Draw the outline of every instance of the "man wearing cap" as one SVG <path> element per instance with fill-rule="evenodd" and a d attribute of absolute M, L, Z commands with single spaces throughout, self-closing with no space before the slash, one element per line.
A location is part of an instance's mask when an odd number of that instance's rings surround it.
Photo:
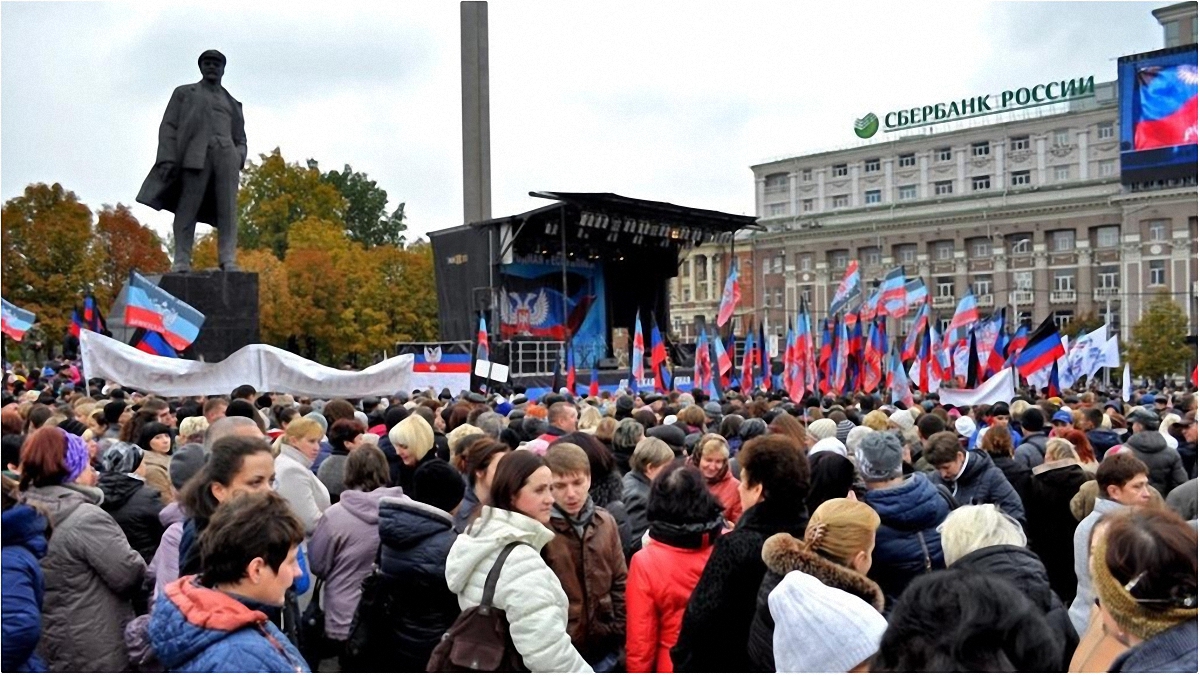
<path fill-rule="evenodd" d="M 1074 426 L 1074 419 L 1070 408 L 1064 407 L 1055 412 L 1051 418 L 1052 434 L 1056 437 L 1060 436 Z"/>
<path fill-rule="evenodd" d="M 1170 491 L 1188 480 L 1188 476 L 1178 452 L 1168 446 L 1164 435 L 1158 431 L 1159 419 L 1157 414 L 1144 408 L 1133 409 L 1128 418 L 1132 434 L 1124 444 L 1133 454 L 1147 466 L 1150 486 L 1154 488 L 1162 495 L 1167 495 Z"/>
<path fill-rule="evenodd" d="M 185 272 L 190 270 L 196 222 L 212 224 L 218 232 L 218 258 L 222 270 L 236 270 L 237 198 L 239 174 L 245 163 L 247 146 L 241 106 L 221 84 L 227 58 L 218 51 L 209 49 L 199 56 L 198 63 L 202 76 L 201 82 L 179 86 L 174 90 L 160 126 L 156 162 L 139 191 L 136 201 L 156 209 L 173 211 L 175 246 L 172 271 Z"/>

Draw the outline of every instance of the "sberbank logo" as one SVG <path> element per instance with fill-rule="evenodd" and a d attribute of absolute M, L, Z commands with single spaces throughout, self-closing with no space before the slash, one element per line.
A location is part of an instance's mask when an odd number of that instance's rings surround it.
<path fill-rule="evenodd" d="M 873 113 L 869 113 L 862 118 L 855 121 L 854 130 L 857 136 L 863 139 L 867 139 L 875 135 L 879 127 L 879 121 L 877 116 Z"/>

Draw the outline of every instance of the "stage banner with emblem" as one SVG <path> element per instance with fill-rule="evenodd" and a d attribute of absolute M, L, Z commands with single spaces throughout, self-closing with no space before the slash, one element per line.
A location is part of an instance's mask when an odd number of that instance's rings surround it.
<path fill-rule="evenodd" d="M 601 267 L 588 261 L 570 261 L 567 266 L 567 296 L 564 308 L 562 267 L 557 263 L 518 262 L 501 266 L 503 292 L 500 305 L 500 336 L 502 340 L 541 339 L 562 340 L 570 332 L 578 363 L 591 363 L 593 359 L 605 358 L 607 334 L 605 288 Z"/>
<path fill-rule="evenodd" d="M 412 354 L 414 358 L 412 375 L 410 381 L 412 390 L 421 390 L 432 389 L 436 394 L 444 388 L 449 389 L 452 395 L 456 395 L 461 391 L 470 389 L 472 358 L 470 342 L 444 342 L 440 343 L 398 343 L 396 347 L 399 355 Z"/>

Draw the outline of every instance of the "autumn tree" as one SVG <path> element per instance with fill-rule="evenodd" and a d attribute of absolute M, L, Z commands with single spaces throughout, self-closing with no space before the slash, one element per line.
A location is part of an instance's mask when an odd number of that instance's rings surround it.
<path fill-rule="evenodd" d="M 347 234 L 350 239 L 367 247 L 379 246 L 388 244 L 400 246 L 404 244 L 407 227 L 405 220 L 405 204 L 401 203 L 389 216 L 386 210 L 388 194 L 363 172 L 355 172 L 348 163 L 341 172 L 329 171 L 323 175 L 322 180 L 336 188 L 346 201 L 344 218 Z"/>
<path fill-rule="evenodd" d="M 95 245 L 101 254 L 101 265 L 97 282 L 97 296 L 106 303 L 114 299 L 128 278 L 130 271 L 137 271 L 142 274 L 160 274 L 168 271 L 170 263 L 161 238 L 154 230 L 140 223 L 127 207 L 119 203 L 114 207 L 104 204 L 97 217 Z"/>
<path fill-rule="evenodd" d="M 58 184 L 49 185 L 39 183 L 29 185 L 22 195 L 6 202 L 1 213 L 2 279 L 0 290 L 4 298 L 23 308 L 35 313 L 49 340 L 57 340 L 69 326 L 72 309 L 97 280 L 102 264 L 100 252 L 93 244 L 92 212 L 75 195 Z"/>
<path fill-rule="evenodd" d="M 240 248 L 269 250 L 280 260 L 284 259 L 288 248 L 289 232 L 296 224 L 309 219 L 332 222 L 342 229 L 347 205 L 336 187 L 323 181 L 317 161 L 309 160 L 304 167 L 297 163 L 288 163 L 277 148 L 269 155 L 260 155 L 260 163 L 250 162 L 242 174 L 238 196 L 239 226 L 238 240 Z"/>
<path fill-rule="evenodd" d="M 1145 310 L 1140 321 L 1133 329 L 1127 355 L 1132 370 L 1135 375 L 1155 379 L 1183 373 L 1195 358 L 1194 348 L 1189 348 L 1185 341 L 1188 330 L 1188 321 L 1184 312 L 1166 292 L 1158 294 Z"/>

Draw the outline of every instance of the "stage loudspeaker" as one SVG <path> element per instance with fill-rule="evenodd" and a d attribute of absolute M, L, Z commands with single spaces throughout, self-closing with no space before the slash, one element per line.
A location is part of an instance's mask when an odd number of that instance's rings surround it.
<path fill-rule="evenodd" d="M 473 298 L 476 311 L 482 312 L 490 309 L 492 303 L 491 298 L 492 293 L 490 288 L 475 288 L 473 291 Z"/>
<path fill-rule="evenodd" d="M 597 365 L 600 370 L 618 370 L 618 362 L 617 358 L 607 357 L 597 361 Z"/>

